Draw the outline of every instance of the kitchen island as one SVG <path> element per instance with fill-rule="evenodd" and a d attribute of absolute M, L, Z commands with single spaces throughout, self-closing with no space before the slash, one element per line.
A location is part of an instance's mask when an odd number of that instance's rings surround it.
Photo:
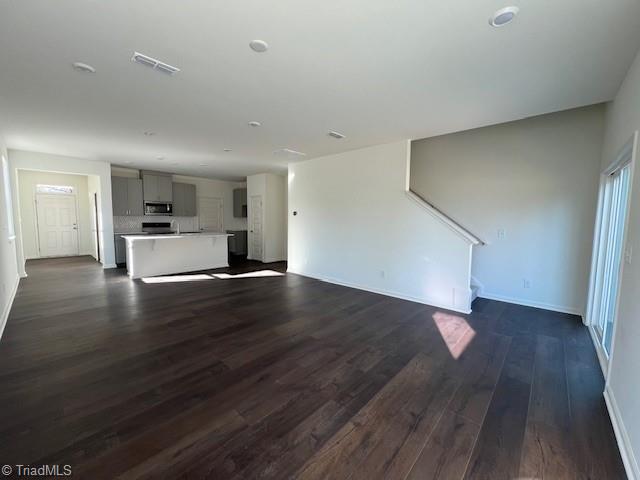
<path fill-rule="evenodd" d="M 127 273 L 132 279 L 161 275 L 165 275 L 228 267 L 228 238 L 231 234 L 202 232 L 200 233 L 149 235 L 122 235 L 126 243 L 126 251 Z"/>

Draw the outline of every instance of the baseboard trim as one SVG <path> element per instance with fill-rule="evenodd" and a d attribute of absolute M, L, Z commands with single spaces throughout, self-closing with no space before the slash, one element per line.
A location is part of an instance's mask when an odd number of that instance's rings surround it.
<path fill-rule="evenodd" d="M 9 297 L 9 299 L 0 319 L 0 339 L 1 339 L 8 320 L 8 317 L 10 312 L 19 286 L 20 276 L 16 274 L 16 279 L 15 284 Z"/>
<path fill-rule="evenodd" d="M 604 395 L 605 400 L 619 449 L 627 475 L 628 480 L 640 480 L 640 468 L 633 452 L 628 434 L 622 421 L 615 397 L 608 384 L 605 388 Z"/>
<path fill-rule="evenodd" d="M 582 317 L 583 313 L 579 308 L 563 306 L 532 301 L 488 293 L 483 291 L 478 295 L 481 298 L 526 306 L 564 313 L 573 314 Z"/>
<path fill-rule="evenodd" d="M 291 273 L 309 278 L 347 287 L 387 296 L 423 304 L 464 314 L 469 314 L 472 310 L 461 310 L 450 305 L 446 305 L 427 299 L 420 298 L 402 294 L 397 292 L 386 290 L 373 288 L 353 283 L 340 280 L 334 278 L 315 275 L 305 272 L 298 271 L 289 267 L 286 273 Z"/>
<path fill-rule="evenodd" d="M 592 325 L 588 325 L 587 327 L 591 337 L 603 375 L 604 378 L 607 379 L 608 367 L 608 361 L 602 347 L 599 342 L 595 329 Z"/>
<path fill-rule="evenodd" d="M 115 263 L 112 263 L 108 264 L 103 264 L 103 268 L 105 269 L 109 269 L 118 268 L 116 264 Z"/>

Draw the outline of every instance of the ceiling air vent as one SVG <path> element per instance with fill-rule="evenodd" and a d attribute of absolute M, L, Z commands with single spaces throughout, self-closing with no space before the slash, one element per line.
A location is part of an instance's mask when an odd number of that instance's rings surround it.
<path fill-rule="evenodd" d="M 166 74 L 173 75 L 181 70 L 178 68 L 160 61 L 159 60 L 137 52 L 134 52 L 131 61 L 141 64 Z"/>
<path fill-rule="evenodd" d="M 328 135 L 336 139 L 341 139 L 345 138 L 345 135 L 340 133 L 336 131 L 330 131 L 329 130 Z"/>
<path fill-rule="evenodd" d="M 295 157 L 306 156 L 306 154 L 302 152 L 296 151 L 288 148 L 284 148 L 274 152 L 274 154 L 279 155 L 283 155 L 289 157 Z"/>

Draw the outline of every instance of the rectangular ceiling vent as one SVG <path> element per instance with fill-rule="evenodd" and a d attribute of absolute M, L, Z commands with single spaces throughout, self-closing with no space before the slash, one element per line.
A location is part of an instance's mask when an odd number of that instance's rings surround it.
<path fill-rule="evenodd" d="M 306 156 L 306 154 L 302 152 L 296 151 L 288 148 L 284 148 L 274 152 L 274 154 L 278 154 L 283 155 L 289 157 L 293 157 Z"/>
<path fill-rule="evenodd" d="M 342 139 L 346 136 L 336 131 L 329 131 L 328 134 L 330 136 L 337 139 Z"/>
<path fill-rule="evenodd" d="M 178 68 L 138 52 L 134 52 L 131 61 L 141 64 L 166 74 L 173 75 L 181 70 Z"/>

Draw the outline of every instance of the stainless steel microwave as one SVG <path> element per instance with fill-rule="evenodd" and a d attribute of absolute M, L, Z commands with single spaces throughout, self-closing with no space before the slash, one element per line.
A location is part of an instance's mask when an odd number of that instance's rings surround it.
<path fill-rule="evenodd" d="M 144 215 L 159 215 L 170 216 L 173 214 L 172 203 L 160 202 L 144 202 Z"/>

